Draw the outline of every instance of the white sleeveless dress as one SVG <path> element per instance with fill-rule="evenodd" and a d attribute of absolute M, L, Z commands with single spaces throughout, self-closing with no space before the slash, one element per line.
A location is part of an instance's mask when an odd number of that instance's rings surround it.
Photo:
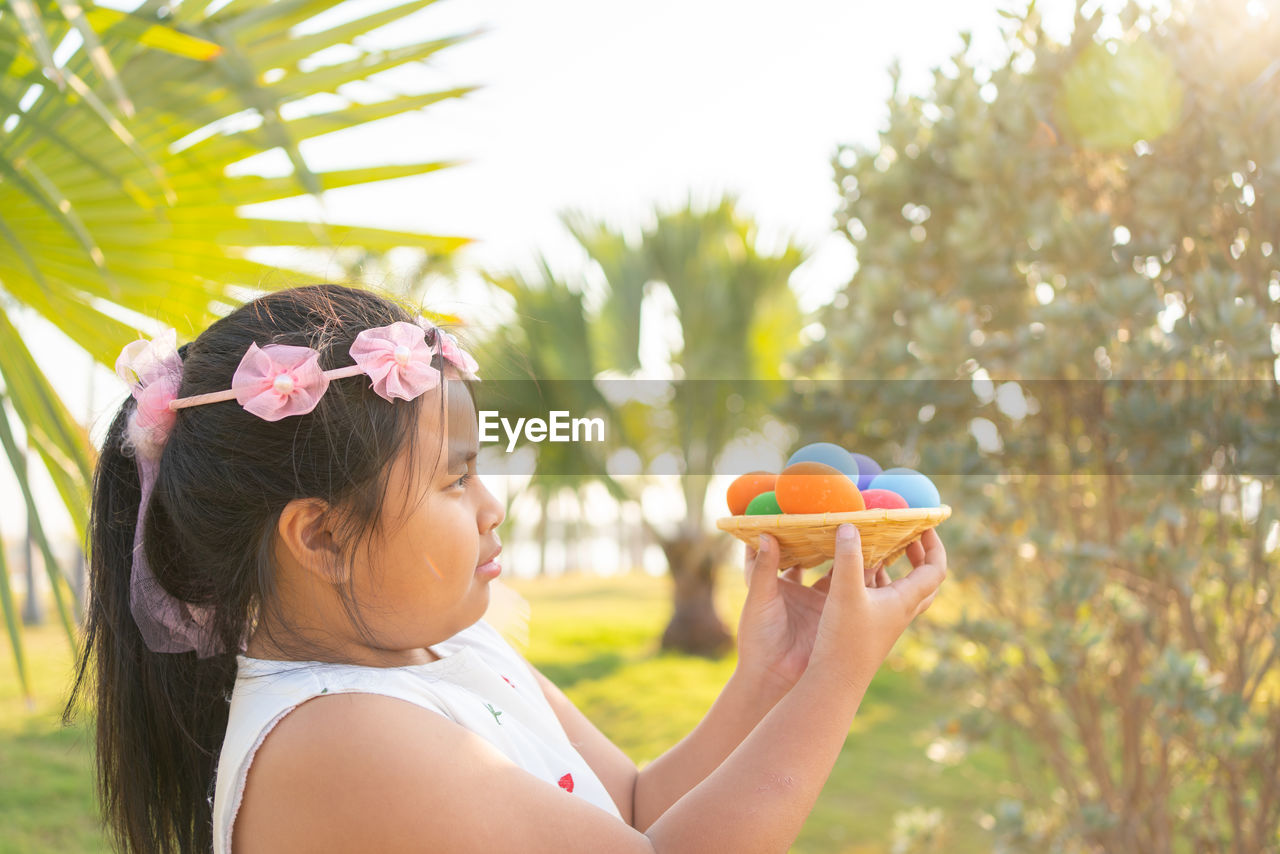
<path fill-rule="evenodd" d="M 489 741 L 515 764 L 538 777 L 622 819 L 607 790 L 571 743 L 523 657 L 484 618 L 433 648 L 441 659 L 426 664 L 387 668 L 314 662 L 287 662 L 237 656 L 238 674 L 231 701 L 227 731 L 219 758 L 213 802 L 214 854 L 230 854 L 233 826 L 253 756 L 274 725 L 299 704 L 316 695 L 332 693 L 372 693 L 396 697 L 437 712 Z"/>

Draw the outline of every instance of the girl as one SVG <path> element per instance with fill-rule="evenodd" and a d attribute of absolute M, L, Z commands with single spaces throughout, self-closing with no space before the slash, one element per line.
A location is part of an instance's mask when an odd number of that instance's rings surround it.
<path fill-rule="evenodd" d="M 832 573 L 806 587 L 795 569 L 779 576 L 777 544 L 767 537 L 744 560 L 749 589 L 738 630 L 738 668 L 695 731 L 641 771 L 483 619 L 498 565 L 503 508 L 474 475 L 478 423 L 470 388 L 477 366 L 450 336 L 385 297 L 328 284 L 272 293 L 237 309 L 176 352 L 171 338 L 130 344 L 116 367 L 134 388 L 112 423 L 95 471 L 91 527 L 91 604 L 85 649 L 64 718 L 69 719 L 92 658 L 95 664 L 98 783 L 104 818 L 119 848 L 133 852 L 610 852 L 784 852 L 795 839 L 834 764 L 868 684 L 900 634 L 932 601 L 947 569 L 944 548 L 933 531 L 909 549 L 912 573 L 892 583 L 883 570 L 864 581 L 857 531 L 846 524 L 839 533 Z"/>

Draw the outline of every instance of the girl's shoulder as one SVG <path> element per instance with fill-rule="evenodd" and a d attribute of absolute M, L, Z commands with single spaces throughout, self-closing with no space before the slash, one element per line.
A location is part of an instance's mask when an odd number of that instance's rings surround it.
<path fill-rule="evenodd" d="M 305 662 L 292 662 L 293 668 L 255 670 L 252 660 L 238 681 L 219 770 L 215 810 L 215 854 L 225 854 L 230 836 L 269 840 L 280 815 L 281 780 L 307 779 L 324 772 L 326 762 L 346 763 L 342 774 L 370 775 L 382 781 L 394 773 L 402 755 L 389 745 L 402 744 L 404 755 L 431 756 L 431 766 L 447 768 L 457 762 L 477 762 L 491 769 L 499 758 L 546 782 L 556 792 L 570 791 L 620 818 L 610 795 L 572 745 L 526 659 L 491 625 L 483 619 L 433 647 L 444 657 L 424 665 L 396 668 L 375 668 L 333 665 L 307 667 Z M 314 791 L 311 804 L 327 798 Z M 239 812 L 262 819 L 236 819 Z M 335 755 L 317 755 L 317 751 L 336 750 Z M 314 820 L 298 813 L 297 821 Z"/>
<path fill-rule="evenodd" d="M 335 733 L 382 732 L 405 726 L 420 727 L 433 719 L 443 719 L 469 728 L 489 715 L 483 708 L 476 710 L 476 692 L 492 694 L 495 669 L 513 673 L 510 683 L 522 678 L 513 665 L 522 660 L 492 627 L 479 621 L 433 647 L 442 658 L 420 665 L 384 668 L 311 661 L 283 661 L 237 656 L 237 678 L 230 700 L 228 720 L 219 758 L 214 800 L 215 854 L 224 854 L 254 780 L 270 773 L 270 765 L 292 754 L 291 745 L 321 743 Z"/>
<path fill-rule="evenodd" d="M 470 851 L 515 850 L 535 852 L 652 851 L 640 834 L 625 823 L 610 805 L 603 787 L 595 798 L 580 797 L 595 779 L 584 763 L 557 779 L 531 773 L 478 733 L 383 696 L 353 695 L 318 698 L 299 707 L 265 746 L 253 767 L 240 816 L 234 825 L 235 854 L 329 850 L 401 852 L 428 850 Z M 494 806 L 499 805 L 505 820 L 495 821 Z"/>
<path fill-rule="evenodd" d="M 379 779 L 387 768 L 387 756 L 412 750 L 416 742 L 435 725 L 456 726 L 425 708 L 382 693 L 349 692 L 316 695 L 297 705 L 274 727 L 255 752 L 234 814 L 229 818 L 226 838 L 234 843 L 225 848 L 215 847 L 215 852 L 228 851 L 244 854 L 259 851 L 319 850 L 325 840 L 301 838 L 299 828 L 333 827 L 321 813 L 333 809 L 335 798 L 304 796 L 309 787 L 320 793 L 334 782 L 323 779 L 331 775 Z M 360 850 L 358 839 L 348 846 L 330 838 L 327 842 L 338 850 Z"/>

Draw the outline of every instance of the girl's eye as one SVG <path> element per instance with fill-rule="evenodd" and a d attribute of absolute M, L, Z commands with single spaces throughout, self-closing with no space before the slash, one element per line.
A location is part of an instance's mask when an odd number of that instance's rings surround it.
<path fill-rule="evenodd" d="M 453 487 L 465 487 L 470 481 L 473 475 L 469 472 L 462 475 L 450 485 Z"/>

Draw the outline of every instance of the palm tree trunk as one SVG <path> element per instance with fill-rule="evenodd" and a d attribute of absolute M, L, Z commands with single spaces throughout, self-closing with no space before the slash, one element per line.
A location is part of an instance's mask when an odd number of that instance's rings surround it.
<path fill-rule="evenodd" d="M 643 520 L 643 509 L 637 501 L 633 506 L 634 510 L 634 538 L 632 542 L 633 556 L 633 567 L 636 571 L 645 572 L 645 556 L 650 540 L 648 532 Z"/>
<path fill-rule="evenodd" d="M 565 574 L 577 573 L 581 570 L 580 547 L 582 507 L 579 495 L 577 490 L 570 490 L 569 495 L 572 508 L 572 517 L 566 520 L 564 526 L 565 560 Z"/>
<path fill-rule="evenodd" d="M 674 586 L 674 608 L 672 617 L 662 636 L 661 648 L 711 658 L 719 658 L 733 649 L 733 639 L 714 607 L 715 554 L 701 544 L 701 535 L 664 541 L 661 545 L 667 557 Z"/>

